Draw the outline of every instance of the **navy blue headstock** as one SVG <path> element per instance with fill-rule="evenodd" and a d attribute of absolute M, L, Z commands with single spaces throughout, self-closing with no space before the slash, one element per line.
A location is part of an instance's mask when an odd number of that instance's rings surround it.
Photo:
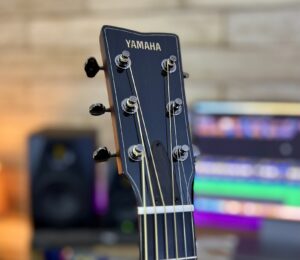
<path fill-rule="evenodd" d="M 94 66 L 86 66 L 86 70 L 90 76 L 94 76 L 98 70 L 103 69 L 106 77 L 110 108 L 94 107 L 92 112 L 102 114 L 105 109 L 111 111 L 117 152 L 113 155 L 106 150 L 100 150 L 99 162 L 104 155 L 104 158 L 116 155 L 119 173 L 125 174 L 129 179 L 135 192 L 137 200 L 139 206 L 166 205 L 173 205 L 174 200 L 177 205 L 190 205 L 192 198 L 192 185 L 194 177 L 194 162 L 189 130 L 188 115 L 183 81 L 185 76 L 182 67 L 179 40 L 176 35 L 164 33 L 141 33 L 121 28 L 106 26 L 101 29 L 100 42 L 103 61 L 103 68 L 96 64 L 94 60 L 90 61 Z"/>

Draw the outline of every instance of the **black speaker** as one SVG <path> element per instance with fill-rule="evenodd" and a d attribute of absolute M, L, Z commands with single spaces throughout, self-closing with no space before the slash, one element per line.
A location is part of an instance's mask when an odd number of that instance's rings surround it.
<path fill-rule="evenodd" d="M 92 158 L 92 154 L 95 148 L 95 132 L 84 130 L 46 130 L 31 135 L 29 139 L 29 169 L 31 177 L 31 203 L 33 223 L 36 229 L 45 228 L 73 228 L 88 227 L 94 224 L 95 218 L 95 212 L 93 203 L 94 199 L 94 190 L 95 164 Z"/>
<path fill-rule="evenodd" d="M 118 175 L 116 164 L 116 160 L 111 160 L 109 164 L 109 174 L 108 176 L 109 190 L 108 192 L 109 204 L 107 213 L 105 217 L 105 224 L 106 228 L 129 235 L 137 233 L 138 222 L 137 221 L 137 206 L 135 196 L 132 188 L 130 183 L 128 179 L 125 175 Z"/>

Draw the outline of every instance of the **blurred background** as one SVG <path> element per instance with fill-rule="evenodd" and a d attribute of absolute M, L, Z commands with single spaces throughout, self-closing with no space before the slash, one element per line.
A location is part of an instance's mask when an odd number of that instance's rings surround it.
<path fill-rule="evenodd" d="M 203 259 L 300 259 L 300 217 L 299 152 L 298 143 L 300 108 L 300 4 L 299 0 L 135 0 L 128 1 L 74 0 L 48 1 L 0 0 L 0 194 L 0 259 L 105 259 L 109 256 L 122 259 L 137 259 L 135 208 L 128 183 L 122 178 L 116 179 L 117 174 L 113 162 L 96 167 L 89 156 L 99 144 L 114 148 L 110 115 L 98 119 L 89 117 L 88 106 L 96 102 L 108 103 L 103 74 L 92 80 L 86 78 L 83 65 L 87 57 L 95 55 L 101 61 L 98 41 L 100 29 L 104 23 L 145 32 L 173 32 L 180 36 L 184 69 L 191 77 L 185 82 L 187 101 L 190 106 L 193 138 L 203 154 L 198 163 L 195 190 L 196 221 L 198 229 L 198 250 Z M 120 216 L 115 211 L 123 204 Z M 120 203 L 117 199 L 125 195 L 126 199 Z M 220 101 L 240 101 L 232 103 L 225 103 Z M 241 101 L 252 101 L 257 103 L 246 103 Z"/>

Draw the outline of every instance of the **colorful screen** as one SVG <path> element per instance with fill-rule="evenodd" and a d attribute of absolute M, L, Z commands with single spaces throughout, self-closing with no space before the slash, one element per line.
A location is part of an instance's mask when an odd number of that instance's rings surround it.
<path fill-rule="evenodd" d="M 243 228 L 254 229 L 258 228 L 261 220 L 266 219 L 274 219 L 292 221 L 300 221 L 300 104 L 290 103 L 218 102 L 203 102 L 194 104 L 191 115 L 193 141 L 200 150 L 201 154 L 200 158 L 196 164 L 196 176 L 194 186 L 195 202 L 195 218 L 198 225 L 206 225 Z"/>

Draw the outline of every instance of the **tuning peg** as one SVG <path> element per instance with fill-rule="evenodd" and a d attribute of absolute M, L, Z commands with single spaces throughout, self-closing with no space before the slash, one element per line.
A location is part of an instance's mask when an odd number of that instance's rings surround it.
<path fill-rule="evenodd" d="M 183 78 L 187 79 L 188 77 L 189 79 L 189 73 L 185 72 L 183 72 Z"/>
<path fill-rule="evenodd" d="M 99 103 L 94 103 L 96 104 L 92 104 L 89 108 L 89 113 L 93 116 L 98 116 L 102 115 L 107 112 L 111 112 L 111 109 L 110 108 L 106 108 L 103 104 Z"/>
<path fill-rule="evenodd" d="M 116 154 L 112 154 L 107 148 L 108 147 L 101 147 L 97 149 L 93 154 L 93 159 L 97 162 L 104 162 L 111 158 L 112 157 L 116 157 Z"/>
<path fill-rule="evenodd" d="M 177 161 L 185 161 L 187 159 L 190 149 L 190 147 L 189 146 L 184 144 L 185 145 L 178 145 L 173 148 L 173 159 Z"/>
<path fill-rule="evenodd" d="M 201 153 L 199 148 L 195 145 L 193 143 L 192 148 L 194 160 L 194 162 L 197 162 L 200 158 Z"/>
<path fill-rule="evenodd" d="M 99 66 L 97 60 L 93 57 L 89 57 L 91 58 L 88 58 L 86 62 L 84 67 L 86 74 L 88 77 L 92 78 L 97 74 L 99 70 L 103 70 L 104 68 Z"/>

